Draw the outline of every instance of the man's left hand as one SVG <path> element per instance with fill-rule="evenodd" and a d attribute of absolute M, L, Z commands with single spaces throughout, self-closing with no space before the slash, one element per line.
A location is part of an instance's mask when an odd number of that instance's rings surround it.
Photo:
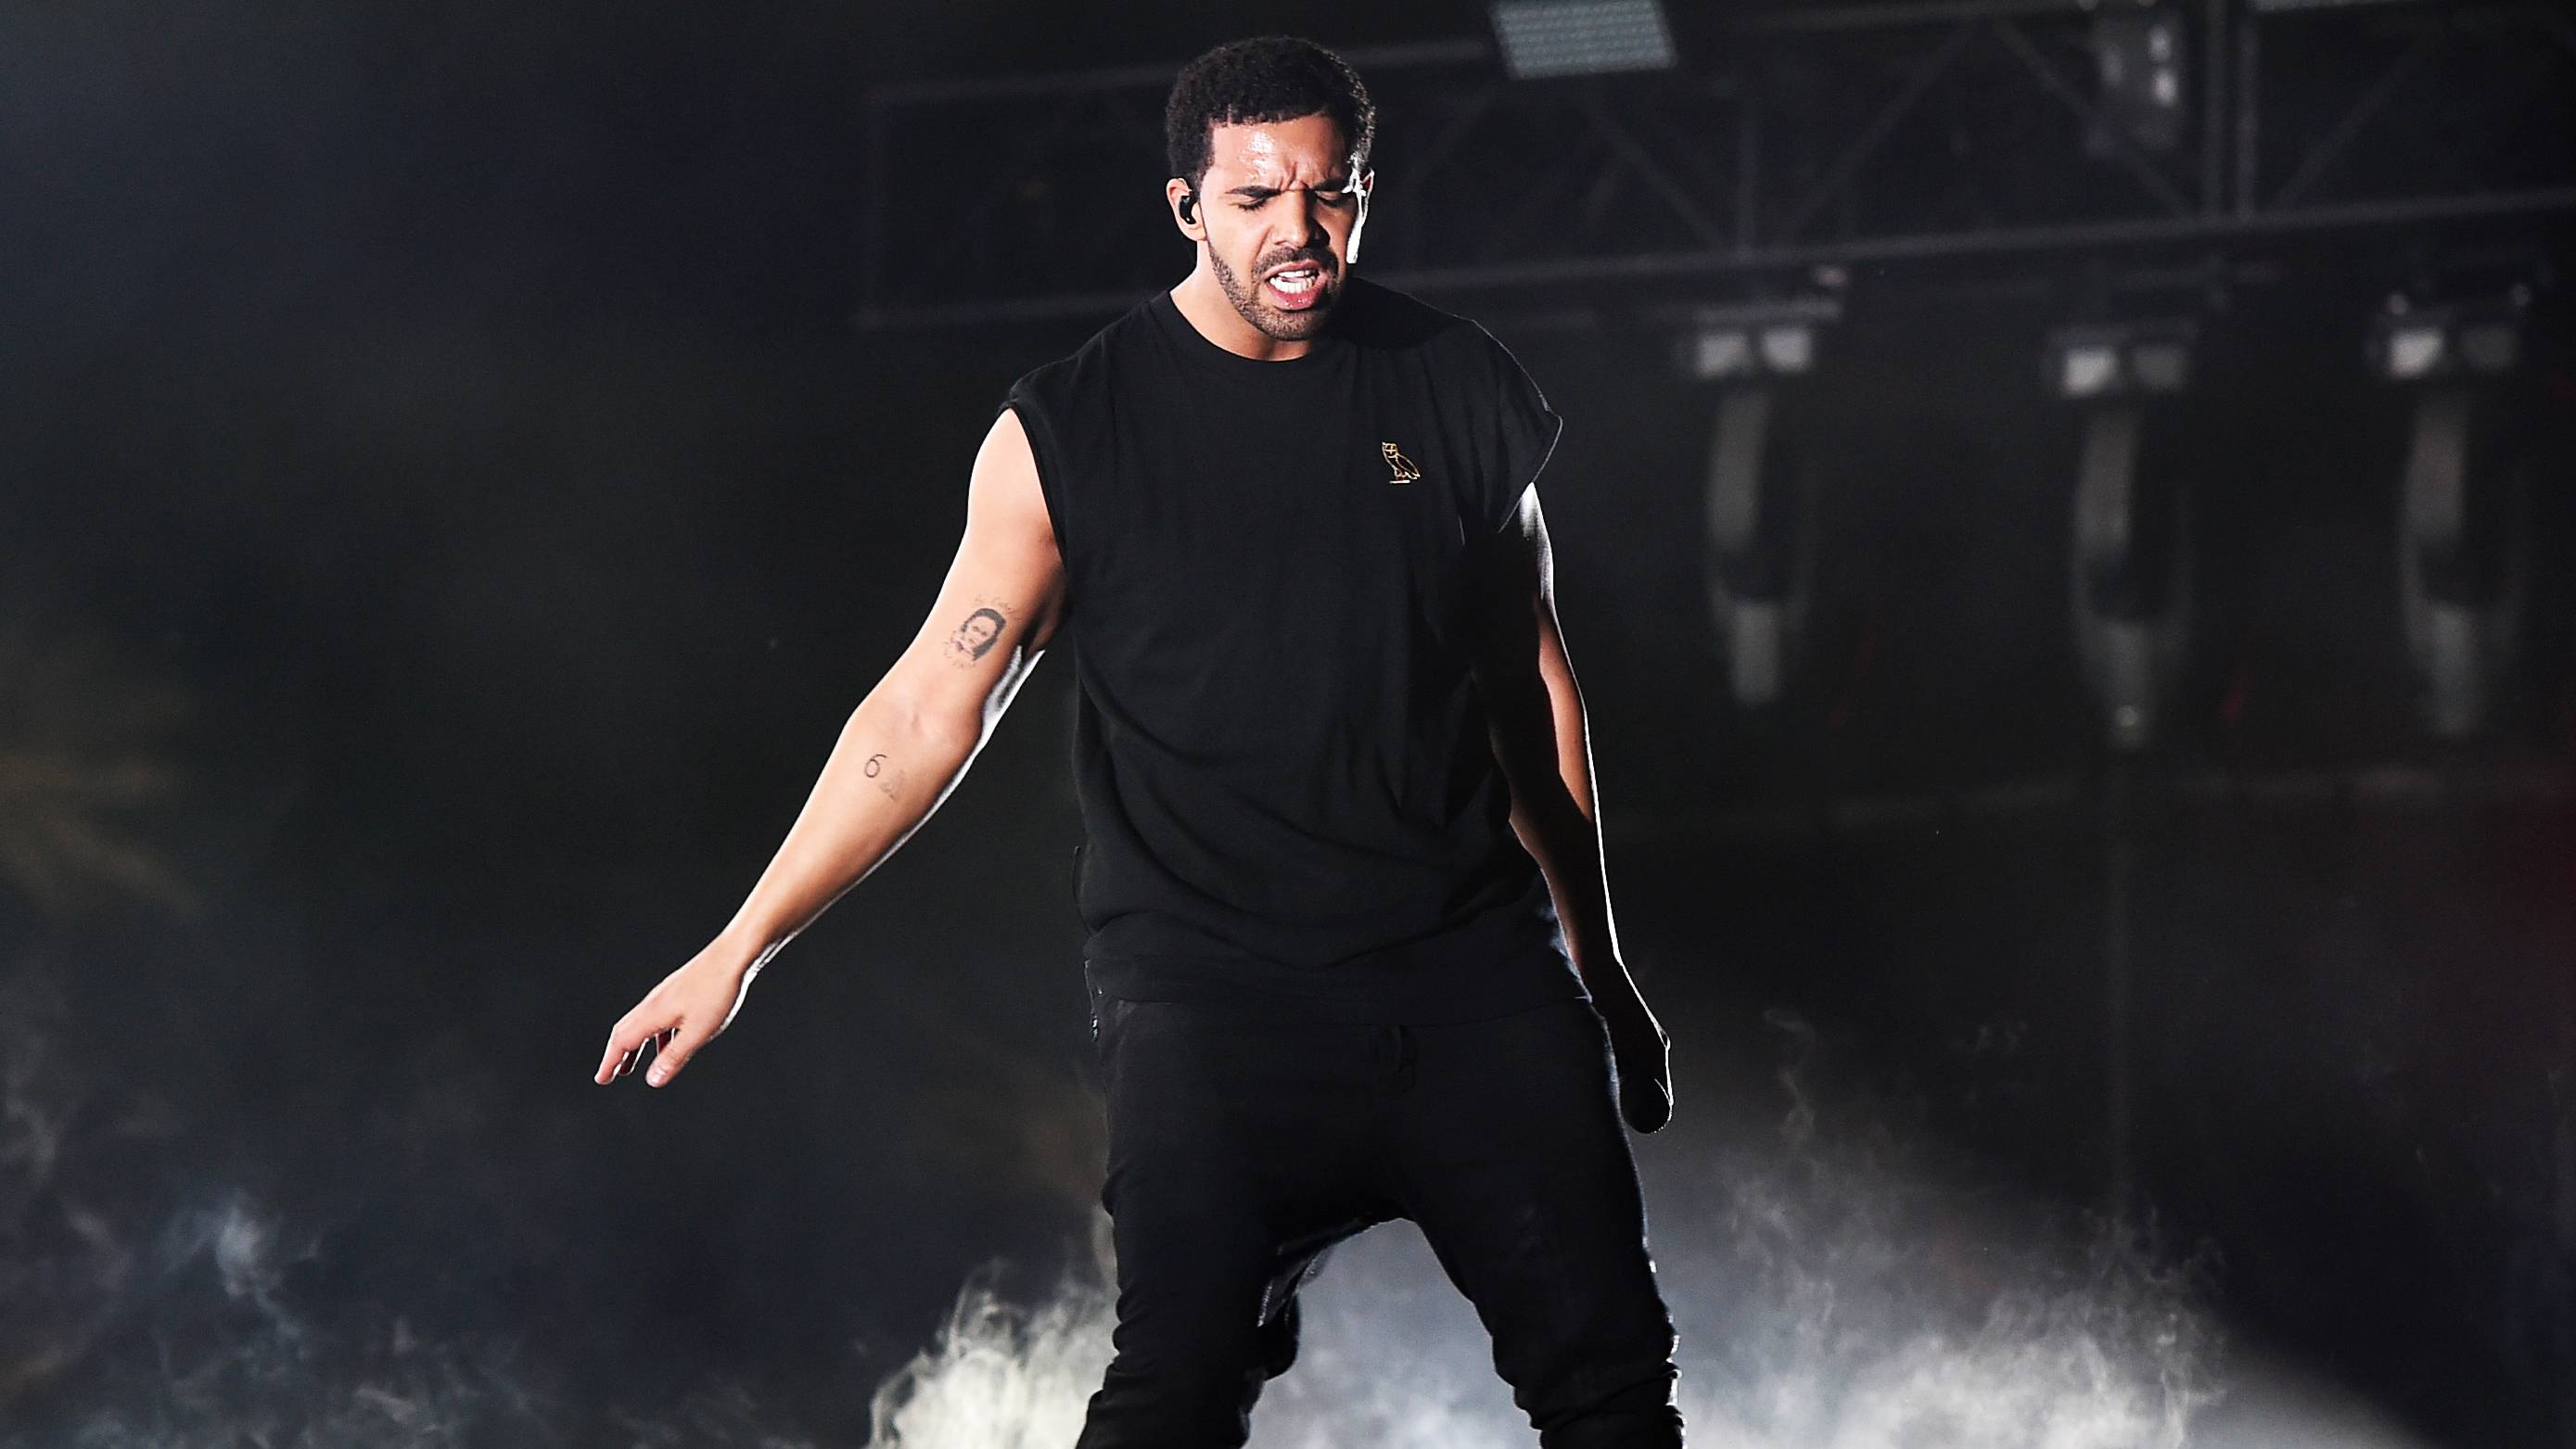
<path fill-rule="evenodd" d="M 1674 1099 L 1669 1056 L 1670 1040 L 1643 1000 L 1632 991 L 1625 1000 L 1597 1006 L 1609 1031 L 1616 1072 L 1620 1110 L 1626 1123 L 1638 1133 L 1651 1133 L 1665 1126 L 1673 1117 Z"/>

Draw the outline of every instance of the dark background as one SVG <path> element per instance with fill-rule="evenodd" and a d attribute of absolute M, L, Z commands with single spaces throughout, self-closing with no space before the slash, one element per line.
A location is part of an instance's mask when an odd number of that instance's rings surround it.
<path fill-rule="evenodd" d="M 923 1344 L 977 1263 L 1042 1279 L 1077 1241 L 1098 1170 L 1066 852 L 1079 835 L 1064 769 L 1069 661 L 1046 662 L 939 820 L 771 968 L 733 1029 L 667 1094 L 588 1082 L 609 1024 L 726 920 L 789 822 L 847 713 L 914 631 L 954 547 L 966 468 L 1003 386 L 1103 320 L 887 331 L 854 328 L 861 219 L 936 233 L 948 212 L 936 189 L 890 194 L 862 171 L 860 92 L 872 80 L 1178 59 L 1289 18 L 1180 5 L 739 7 L 31 4 L 0 27 L 0 958 L 11 1113 L 0 1229 L 11 1293 L 0 1423 L 45 1445 L 117 1415 L 126 1432 L 257 1418 L 318 1434 L 297 1386 L 411 1374 L 538 1395 L 571 1443 L 611 1433 L 598 1405 L 658 1403 L 712 1370 L 829 1441 L 857 1442 L 873 1386 Z M 2394 514 L 2407 417 L 2357 359 L 2373 283 L 2324 264 L 2247 297 L 2187 421 L 2205 594 L 2167 742 L 2138 760 L 2105 751 L 2064 622 L 2070 418 L 2041 392 L 2045 296 L 1856 287 L 1828 369 L 1797 401 L 1824 500 L 1813 643 L 1790 703 L 1756 717 L 1728 704 L 1697 553 L 1706 400 L 1671 374 L 1661 336 L 1493 317 L 1569 425 L 1546 481 L 1567 633 L 1585 676 L 1627 954 L 1677 1041 L 1683 1118 L 1640 1155 L 1674 1172 L 1726 1125 L 1777 1119 L 1784 1013 L 1832 1043 L 1840 1081 L 2004 1191 L 2081 1212 L 2113 1179 L 2105 932 L 2127 921 L 2135 1195 L 2172 1257 L 2202 1254 L 2215 1319 L 2442 1444 L 2571 1443 L 2576 1132 L 2564 452 L 2568 375 L 2533 377 L 2535 623 L 2494 728 L 2467 745 L 2426 738 L 2396 620 Z M 1339 45 L 1482 33 L 1476 6 L 1307 8 L 1293 27 Z"/>

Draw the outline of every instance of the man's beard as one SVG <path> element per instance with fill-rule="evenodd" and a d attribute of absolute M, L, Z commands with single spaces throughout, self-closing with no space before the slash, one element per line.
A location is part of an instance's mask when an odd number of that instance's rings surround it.
<path fill-rule="evenodd" d="M 1304 341 L 1321 332 L 1339 296 L 1339 270 L 1329 257 L 1315 263 L 1319 276 L 1312 305 L 1294 313 L 1273 307 L 1262 294 L 1258 281 L 1248 286 L 1211 248 L 1209 255 L 1212 270 L 1223 294 L 1246 322 L 1271 339 L 1287 341 Z M 1288 258 L 1277 264 L 1284 265 L 1298 258 Z"/>

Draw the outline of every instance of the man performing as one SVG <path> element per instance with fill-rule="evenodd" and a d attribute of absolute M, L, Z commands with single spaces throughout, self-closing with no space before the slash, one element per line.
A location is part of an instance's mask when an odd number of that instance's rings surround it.
<path fill-rule="evenodd" d="M 1653 1276 L 1638 1178 L 1620 1121 L 1653 1132 L 1672 1111 L 1666 1038 L 1620 961 L 1604 879 L 1582 702 L 1556 626 L 1547 540 L 1534 482 L 1559 430 L 1534 384 L 1483 329 L 1352 275 L 1372 185 L 1373 103 L 1346 62 L 1312 43 L 1272 36 L 1218 47 L 1183 69 L 1167 102 L 1168 208 L 1197 253 L 1190 276 L 1013 385 L 975 463 L 962 545 L 920 635 L 850 718 L 804 810 L 732 923 L 615 1025 L 595 1080 L 611 1083 L 654 1049 L 648 1080 L 665 1085 L 729 1022 L 762 965 L 923 822 L 962 774 L 1045 646 L 1063 629 L 1078 647 L 1074 762 L 1087 836 L 1077 870 L 1093 1037 L 1108 1087 L 1107 1207 L 1118 1261 L 1115 1350 L 1077 1449 L 1216 1449 L 1245 1443 L 1254 1400 L 1296 1354 L 1296 1292 L 1330 1246 L 1378 1221 L 1411 1219 L 1492 1335 L 1495 1363 L 1548 1449 L 1679 1445 L 1672 1323 Z"/>

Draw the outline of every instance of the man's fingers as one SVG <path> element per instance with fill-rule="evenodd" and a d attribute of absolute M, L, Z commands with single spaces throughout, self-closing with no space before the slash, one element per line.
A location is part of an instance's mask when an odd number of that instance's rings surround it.
<path fill-rule="evenodd" d="M 602 1085 L 613 1082 L 630 1070 L 641 1044 L 639 1032 L 622 1021 L 611 1033 L 594 1080 Z"/>
<path fill-rule="evenodd" d="M 658 1087 L 665 1084 L 685 1066 L 700 1040 L 684 1031 L 681 1026 L 675 1025 L 656 1034 L 651 1040 L 655 1049 L 651 1063 L 645 1074 L 648 1084 Z"/>
<path fill-rule="evenodd" d="M 1630 1127 L 1642 1134 L 1655 1132 L 1668 1124 L 1674 1114 L 1668 1039 L 1659 1038 L 1649 1047 L 1637 1047 L 1617 1054 L 1620 1113 Z"/>
<path fill-rule="evenodd" d="M 1671 1096 L 1661 1083 L 1649 1080 L 1637 1083 L 1623 1094 L 1623 1115 L 1632 1128 L 1642 1134 L 1655 1132 L 1668 1123 L 1672 1114 Z"/>
<path fill-rule="evenodd" d="M 1669 1124 L 1674 1112 L 1671 1093 L 1659 1083 L 1650 1083 L 1641 1086 L 1628 1104 L 1627 1114 L 1631 1127 L 1642 1134 L 1650 1134 Z"/>
<path fill-rule="evenodd" d="M 621 1023 L 611 1036 L 594 1079 L 598 1084 L 608 1084 L 628 1074 L 638 1065 L 648 1044 L 665 1043 L 677 1030 L 676 1025 L 653 1030 Z"/>
<path fill-rule="evenodd" d="M 685 1067 L 696 1050 L 722 1030 L 726 1015 L 722 1008 L 739 996 L 739 982 L 734 998 L 719 998 L 699 989 L 696 981 L 676 972 L 628 1012 L 613 1029 L 593 1080 L 604 1085 L 640 1068 L 651 1086 L 663 1086 Z"/>
<path fill-rule="evenodd" d="M 631 1068 L 636 1050 L 620 1045 L 622 1030 L 613 1032 L 604 1050 L 603 1057 L 594 1075 L 594 1082 L 604 1085 L 615 1081 Z"/>

